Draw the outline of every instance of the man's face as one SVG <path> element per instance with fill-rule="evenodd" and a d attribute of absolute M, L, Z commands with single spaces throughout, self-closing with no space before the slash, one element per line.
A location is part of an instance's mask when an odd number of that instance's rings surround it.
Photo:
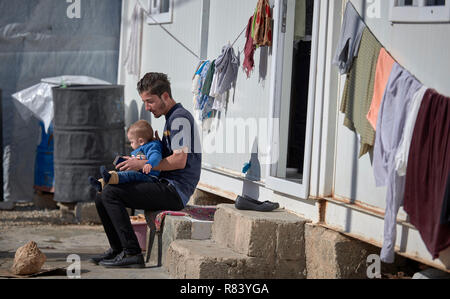
<path fill-rule="evenodd" d="M 166 105 L 161 97 L 151 94 L 147 91 L 148 92 L 144 92 L 140 95 L 145 105 L 145 109 L 153 114 L 155 118 L 159 118 L 166 113 Z"/>

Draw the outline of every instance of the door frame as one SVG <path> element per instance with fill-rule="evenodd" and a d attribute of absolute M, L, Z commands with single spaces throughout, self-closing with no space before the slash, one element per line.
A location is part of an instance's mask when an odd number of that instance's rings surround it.
<path fill-rule="evenodd" d="M 318 65 L 324 65 L 323 61 L 318 60 L 325 60 L 325 55 L 319 55 L 325 52 L 326 44 L 327 32 L 323 29 L 321 20 L 326 21 L 328 12 L 328 0 L 322 1 L 314 0 L 314 9 L 311 52 L 310 77 L 308 96 L 308 105 L 304 163 L 302 184 L 275 177 L 279 152 L 280 134 L 279 130 L 280 126 L 279 119 L 281 108 L 281 99 L 283 92 L 283 74 L 286 73 L 283 66 L 285 59 L 284 55 L 285 49 L 285 33 L 280 32 L 283 26 L 283 19 L 285 18 L 287 22 L 293 22 L 293 19 L 288 19 L 286 11 L 289 3 L 296 0 L 275 0 L 273 14 L 274 21 L 272 59 L 272 65 L 270 95 L 270 99 L 268 140 L 270 141 L 270 161 L 267 162 L 268 166 L 266 170 L 266 186 L 271 189 L 277 192 L 304 199 L 308 199 L 310 187 L 314 121 L 316 102 L 321 101 L 317 97 L 317 86 L 323 86 L 323 78 L 317 76 L 318 72 Z M 327 26 L 325 22 L 325 30 Z"/>

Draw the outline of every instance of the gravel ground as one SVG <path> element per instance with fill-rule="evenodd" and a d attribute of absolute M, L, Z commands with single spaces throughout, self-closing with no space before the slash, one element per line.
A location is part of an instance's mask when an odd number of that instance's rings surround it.
<path fill-rule="evenodd" d="M 38 208 L 31 202 L 29 203 L 16 203 L 14 210 L 8 211 L 0 210 L 0 230 L 6 230 L 12 227 L 34 226 L 47 225 L 63 225 L 74 224 L 72 223 L 65 222 L 61 220 L 60 209 L 42 209 Z"/>

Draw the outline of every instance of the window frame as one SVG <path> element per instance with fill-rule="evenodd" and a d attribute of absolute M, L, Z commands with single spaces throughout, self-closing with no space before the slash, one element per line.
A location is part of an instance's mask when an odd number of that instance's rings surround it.
<path fill-rule="evenodd" d="M 147 16 L 147 24 L 149 25 L 168 24 L 173 22 L 173 15 L 174 1 L 172 0 L 148 0 L 148 11 L 151 16 Z M 169 3 L 169 11 L 164 13 L 156 12 L 154 11 L 159 9 L 161 5 L 161 1 L 168 1 Z M 156 1 L 158 5 L 155 8 L 153 5 L 154 1 Z"/>
<path fill-rule="evenodd" d="M 390 0 L 390 12 L 389 21 L 396 23 L 450 23 L 450 0 L 446 0 L 445 5 L 437 6 L 425 6 L 425 0 L 414 0 L 419 6 L 399 6 L 399 2 L 403 0 Z"/>

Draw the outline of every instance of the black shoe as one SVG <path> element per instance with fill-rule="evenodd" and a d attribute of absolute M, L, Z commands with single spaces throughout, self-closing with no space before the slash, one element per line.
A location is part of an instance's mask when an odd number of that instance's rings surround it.
<path fill-rule="evenodd" d="M 275 210 L 279 208 L 279 204 L 268 201 L 262 202 L 246 197 L 238 196 L 235 202 L 235 207 L 240 210 L 251 210 L 263 212 L 269 212 Z"/>
<path fill-rule="evenodd" d="M 100 182 L 93 177 L 91 176 L 89 176 L 88 181 L 89 179 L 89 183 L 97 192 L 101 192 L 102 190 L 102 186 Z"/>
<path fill-rule="evenodd" d="M 104 253 L 100 255 L 92 257 L 89 261 L 90 262 L 95 264 L 98 265 L 101 261 L 106 260 L 114 259 L 120 252 L 118 252 L 112 251 L 114 250 L 110 248 Z"/>
<path fill-rule="evenodd" d="M 108 184 L 110 179 L 111 179 L 111 175 L 107 170 L 105 166 L 100 166 L 100 172 L 104 181 L 105 185 Z"/>
<path fill-rule="evenodd" d="M 123 251 L 113 259 L 107 260 L 102 260 L 99 264 L 105 267 L 110 268 L 145 268 L 145 264 L 143 255 L 142 254 L 132 255 L 128 255 Z"/>

